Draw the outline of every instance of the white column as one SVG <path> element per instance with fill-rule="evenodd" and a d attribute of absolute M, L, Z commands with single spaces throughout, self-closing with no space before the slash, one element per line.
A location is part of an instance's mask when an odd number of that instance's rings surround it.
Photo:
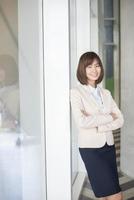
<path fill-rule="evenodd" d="M 88 0 L 80 1 L 82 0 L 76 0 L 76 4 L 77 20 L 77 64 L 74 69 L 76 74 L 77 67 L 80 56 L 84 53 L 88 51 L 90 51 L 90 1 Z M 86 171 L 83 163 L 79 153 L 78 154 L 78 167 L 80 172 L 84 172 L 85 173 Z"/>
<path fill-rule="evenodd" d="M 121 170 L 128 175 L 134 178 L 134 132 L 134 122 L 133 124 L 134 118 L 133 106 L 134 98 L 133 92 L 134 76 L 133 78 L 134 70 L 133 66 L 134 48 L 133 38 L 134 32 L 134 19 L 133 21 L 134 15 L 134 11 L 133 13 L 134 7 L 134 2 L 133 0 L 129 0 L 127 1 L 123 0 L 119 3 L 121 3 L 121 51 L 121 108 L 123 112 L 125 120 L 125 122 L 121 132 Z"/>
<path fill-rule="evenodd" d="M 68 0 L 44 0 L 43 12 L 44 14 L 44 63 L 45 71 L 44 69 L 45 87 L 45 103 L 46 135 L 46 150 L 47 190 L 47 200 L 53 200 L 57 199 L 61 200 L 71 200 L 71 174 L 70 137 L 70 116 L 69 93 L 69 37 Z"/>
<path fill-rule="evenodd" d="M 76 0 L 77 12 L 77 57 L 79 60 L 80 55 L 86 52 L 86 51 L 90 51 L 90 1 L 88 0 L 83 0 L 85 1 L 80 0 Z"/>
<path fill-rule="evenodd" d="M 93 51 L 97 53 L 99 53 L 99 29 L 98 14 L 98 0 L 90 0 L 90 47 L 91 51 Z"/>

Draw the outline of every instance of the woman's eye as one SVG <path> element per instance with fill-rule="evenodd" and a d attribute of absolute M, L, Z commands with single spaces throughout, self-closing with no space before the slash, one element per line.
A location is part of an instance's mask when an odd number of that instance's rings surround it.
<path fill-rule="evenodd" d="M 94 66 L 89 65 L 86 67 L 91 68 Z M 96 65 L 95 67 L 100 67 L 100 65 Z"/>

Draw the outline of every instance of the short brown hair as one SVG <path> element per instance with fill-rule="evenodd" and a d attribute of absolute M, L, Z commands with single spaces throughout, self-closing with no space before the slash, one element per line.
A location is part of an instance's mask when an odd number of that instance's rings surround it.
<path fill-rule="evenodd" d="M 77 74 L 77 78 L 81 84 L 86 84 L 87 86 L 88 80 L 86 74 L 86 68 L 87 66 L 92 64 L 94 60 L 97 60 L 101 68 L 101 73 L 99 77 L 96 81 L 96 84 L 100 83 L 102 80 L 104 76 L 104 70 L 100 57 L 94 52 L 87 52 L 83 54 L 82 54 L 79 60 L 77 71 L 76 76 Z"/>

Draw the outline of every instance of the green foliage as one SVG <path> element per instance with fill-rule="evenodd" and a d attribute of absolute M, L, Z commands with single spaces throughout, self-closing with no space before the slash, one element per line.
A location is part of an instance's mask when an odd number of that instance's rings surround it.
<path fill-rule="evenodd" d="M 106 78 L 106 89 L 110 90 L 112 94 L 113 98 L 114 96 L 114 78 L 113 77 L 111 78 Z"/>

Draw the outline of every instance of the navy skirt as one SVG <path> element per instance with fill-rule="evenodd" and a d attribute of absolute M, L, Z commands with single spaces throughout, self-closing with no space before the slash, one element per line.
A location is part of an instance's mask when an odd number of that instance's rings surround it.
<path fill-rule="evenodd" d="M 115 194 L 121 191 L 121 189 L 119 183 L 118 173 L 117 169 L 116 156 L 115 144 L 110 146 L 105 143 L 106 144 L 102 147 L 98 148 L 80 148 L 79 146 L 79 151 L 82 159 L 85 165 L 90 183 L 93 191 L 96 197 L 104 197 Z"/>

